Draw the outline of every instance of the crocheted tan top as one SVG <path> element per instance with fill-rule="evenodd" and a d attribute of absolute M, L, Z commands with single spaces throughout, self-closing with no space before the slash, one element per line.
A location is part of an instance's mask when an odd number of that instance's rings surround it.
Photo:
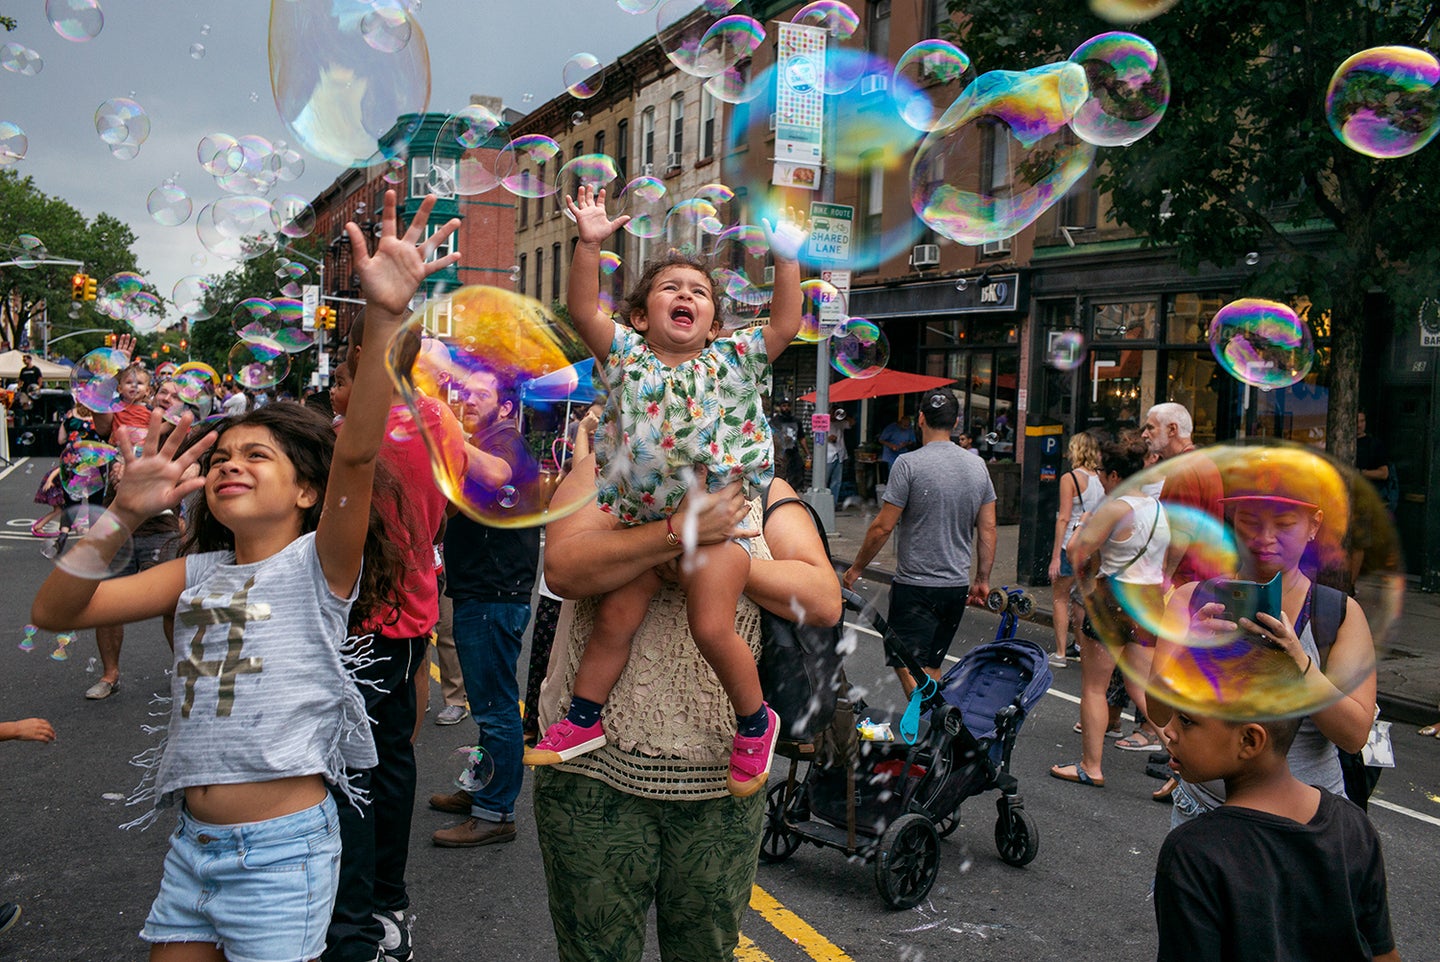
<path fill-rule="evenodd" d="M 650 611 L 632 643 L 630 658 L 601 714 L 609 742 L 602 748 L 555 767 L 597 779 L 624 793 L 660 800 L 697 800 L 727 796 L 728 763 L 736 724 L 732 705 L 710 666 L 696 648 L 688 627 L 683 590 L 669 583 L 652 600 Z M 568 708 L 579 661 L 592 628 L 597 599 L 564 602 L 539 707 L 541 730 L 563 717 Z M 757 606 L 743 595 L 737 608 L 736 629 L 758 658 L 760 643 L 760 612 Z M 752 539 L 753 558 L 768 560 L 772 557 L 763 537 Z M 755 529 L 762 523 L 759 499 L 753 501 L 746 525 Z"/>

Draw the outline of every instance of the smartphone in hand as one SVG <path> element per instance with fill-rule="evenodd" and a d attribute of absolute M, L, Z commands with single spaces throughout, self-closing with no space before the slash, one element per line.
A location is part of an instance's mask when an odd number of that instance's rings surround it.
<path fill-rule="evenodd" d="M 1242 618 L 1260 625 L 1257 614 L 1264 613 L 1279 620 L 1282 607 L 1282 592 L 1281 574 L 1277 573 L 1268 583 L 1220 578 L 1207 579 L 1196 590 L 1201 605 L 1209 603 L 1219 603 L 1225 606 L 1224 619 L 1238 624 Z"/>

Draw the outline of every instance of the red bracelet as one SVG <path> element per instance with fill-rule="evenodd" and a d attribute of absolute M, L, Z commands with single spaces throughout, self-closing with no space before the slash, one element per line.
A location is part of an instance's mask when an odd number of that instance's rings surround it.
<path fill-rule="evenodd" d="M 672 520 L 672 516 L 666 516 L 665 521 L 667 530 L 666 543 L 671 547 L 679 546 L 680 540 L 673 529 Z"/>

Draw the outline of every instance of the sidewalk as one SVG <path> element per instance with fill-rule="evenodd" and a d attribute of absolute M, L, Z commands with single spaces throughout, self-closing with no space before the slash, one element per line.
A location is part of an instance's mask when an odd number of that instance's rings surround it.
<path fill-rule="evenodd" d="M 1378 701 L 1385 718 L 1411 724 L 1427 724 L 1440 720 L 1440 641 L 1440 594 L 1423 593 L 1413 588 L 1405 593 L 1401 622 L 1385 650 L 1381 652 L 1378 668 Z M 868 506 L 836 511 L 836 532 L 829 537 L 833 559 L 842 570 L 852 563 L 876 510 Z M 991 586 L 1016 583 L 1018 525 L 1000 526 Z M 889 584 L 895 568 L 894 534 L 866 568 L 865 578 Z M 1029 620 L 1049 626 L 1052 618 L 1051 594 L 1049 586 L 1032 589 L 1037 608 Z"/>

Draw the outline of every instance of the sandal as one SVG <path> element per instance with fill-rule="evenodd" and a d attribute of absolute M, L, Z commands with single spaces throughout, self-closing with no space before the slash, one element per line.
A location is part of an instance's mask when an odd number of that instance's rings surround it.
<path fill-rule="evenodd" d="M 1105 781 L 1103 777 L 1097 779 L 1092 777 L 1083 768 L 1079 760 L 1065 765 L 1055 765 L 1049 769 L 1051 776 L 1064 781 L 1080 784 L 1089 787 L 1104 788 Z M 1073 768 L 1075 773 L 1066 773 L 1063 769 L 1068 767 Z"/>
<path fill-rule="evenodd" d="M 1161 803 L 1169 803 L 1174 792 L 1178 786 L 1178 782 L 1174 777 L 1170 777 L 1160 788 L 1153 792 L 1151 796 L 1152 800 Z"/>
<path fill-rule="evenodd" d="M 1115 747 L 1120 750 L 1136 752 L 1140 751 L 1149 752 L 1162 746 L 1161 741 L 1142 729 L 1137 729 L 1129 735 L 1115 742 Z"/>
<path fill-rule="evenodd" d="M 1111 739 L 1119 739 L 1122 735 L 1122 731 L 1117 728 L 1110 728 L 1105 733 L 1105 737 Z M 1076 722 L 1072 729 L 1075 734 L 1084 734 L 1080 723 Z"/>
<path fill-rule="evenodd" d="M 1419 736 L 1440 738 L 1440 721 L 1423 727 L 1418 730 Z"/>

